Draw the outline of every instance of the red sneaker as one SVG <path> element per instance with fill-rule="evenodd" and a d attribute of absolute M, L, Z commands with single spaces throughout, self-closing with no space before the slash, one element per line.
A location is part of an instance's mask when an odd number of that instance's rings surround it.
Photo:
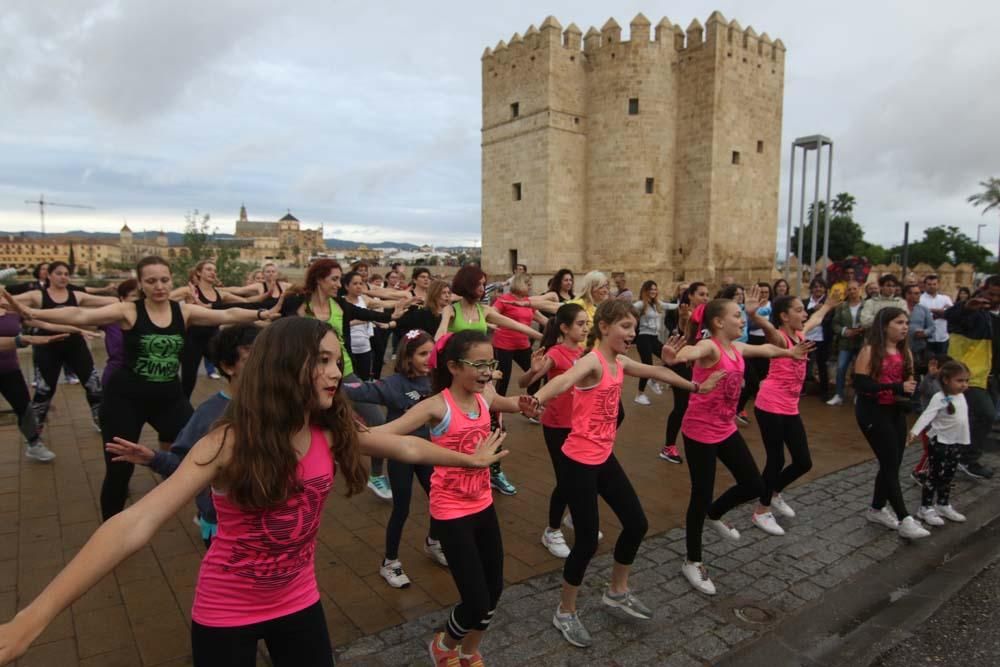
<path fill-rule="evenodd" d="M 679 454 L 675 445 L 665 445 L 659 454 L 659 458 L 674 464 L 681 464 L 683 460 Z"/>
<path fill-rule="evenodd" d="M 470 656 L 460 656 L 460 663 L 461 667 L 485 667 L 481 654 L 478 651 Z"/>
<path fill-rule="evenodd" d="M 443 644 L 444 632 L 439 632 L 434 635 L 429 645 L 429 653 L 434 663 L 435 667 L 462 667 L 460 658 L 458 648 L 450 650 L 442 648 Z"/>

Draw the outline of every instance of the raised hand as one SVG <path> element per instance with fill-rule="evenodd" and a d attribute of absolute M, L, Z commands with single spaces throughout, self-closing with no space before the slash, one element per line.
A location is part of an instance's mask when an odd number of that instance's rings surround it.
<path fill-rule="evenodd" d="M 149 448 L 139 444 L 118 437 L 114 437 L 112 442 L 106 443 L 105 450 L 113 455 L 113 461 L 118 462 L 125 462 L 142 465 L 149 465 L 156 454 Z"/>
<path fill-rule="evenodd" d="M 700 385 L 698 393 L 709 393 L 717 386 L 720 381 L 726 377 L 727 373 L 728 372 L 720 370 L 715 372 L 707 378 L 705 382 Z"/>
<path fill-rule="evenodd" d="M 522 414 L 528 417 L 535 418 L 541 413 L 542 409 L 538 399 L 531 395 L 522 395 L 518 397 L 519 410 Z"/>
<path fill-rule="evenodd" d="M 762 292 L 760 287 L 755 284 L 749 290 L 745 290 L 744 306 L 748 317 L 752 317 L 765 302 L 762 298 Z"/>
<path fill-rule="evenodd" d="M 488 467 L 508 455 L 510 451 L 501 449 L 501 444 L 505 440 L 507 433 L 498 429 L 494 431 L 488 436 L 482 439 L 477 445 L 470 457 L 472 463 L 471 467 L 482 468 Z"/>
<path fill-rule="evenodd" d="M 815 348 L 815 342 L 806 340 L 800 343 L 791 348 L 790 347 L 791 357 L 798 360 L 806 359 L 811 351 Z"/>
<path fill-rule="evenodd" d="M 545 349 L 539 348 L 533 352 L 531 356 L 530 371 L 533 375 L 541 373 L 545 367 L 546 363 L 546 358 Z"/>
<path fill-rule="evenodd" d="M 687 344 L 684 336 L 676 335 L 668 338 L 661 350 L 661 360 L 666 364 L 671 365 L 676 363 L 676 354 Z"/>

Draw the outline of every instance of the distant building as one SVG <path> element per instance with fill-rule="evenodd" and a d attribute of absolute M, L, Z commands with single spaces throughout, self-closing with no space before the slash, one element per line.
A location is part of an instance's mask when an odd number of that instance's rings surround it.
<path fill-rule="evenodd" d="M 245 206 L 241 206 L 238 220 L 236 222 L 235 240 L 225 242 L 239 248 L 241 261 L 259 264 L 266 262 L 273 262 L 280 265 L 304 265 L 309 257 L 318 255 L 326 251 L 321 229 L 302 229 L 299 220 L 289 212 L 277 221 L 255 221 L 249 220 Z"/>
<path fill-rule="evenodd" d="M 146 235 L 136 238 L 126 222 L 119 232 L 119 263 L 133 265 L 143 258 L 149 256 L 158 256 L 169 261 L 189 254 L 189 248 L 179 245 L 170 246 L 166 233 L 161 230 L 151 242 Z"/>

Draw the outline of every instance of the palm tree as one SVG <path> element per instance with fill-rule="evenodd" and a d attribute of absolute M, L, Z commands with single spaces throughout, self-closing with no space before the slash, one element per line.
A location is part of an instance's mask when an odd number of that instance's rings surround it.
<path fill-rule="evenodd" d="M 985 181 L 981 181 L 980 186 L 984 187 L 984 191 L 967 197 L 967 201 L 975 206 L 983 206 L 982 215 L 994 209 L 1000 211 L 1000 178 L 992 177 Z"/>
<path fill-rule="evenodd" d="M 837 194 L 833 202 L 831 207 L 833 211 L 837 216 L 850 217 L 857 202 L 856 198 L 852 195 L 846 192 L 842 192 Z"/>

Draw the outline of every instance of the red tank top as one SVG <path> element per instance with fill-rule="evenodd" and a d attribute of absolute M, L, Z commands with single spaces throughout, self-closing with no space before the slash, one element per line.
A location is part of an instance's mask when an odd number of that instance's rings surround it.
<path fill-rule="evenodd" d="M 563 445 L 562 452 L 572 460 L 589 465 L 601 465 L 611 456 L 617 429 L 617 420 L 623 376 L 621 364 L 616 360 L 613 375 L 604 356 L 595 350 L 589 354 L 595 355 L 601 364 L 602 374 L 600 382 L 596 385 L 587 388 L 573 387 L 572 395 L 571 431 Z"/>
<path fill-rule="evenodd" d="M 719 349 L 720 360 L 711 367 L 705 368 L 697 363 L 693 363 L 692 378 L 695 383 L 703 384 L 715 371 L 722 370 L 727 372 L 726 376 L 717 384 L 713 391 L 704 394 L 696 393 L 691 394 L 688 407 L 683 419 L 681 429 L 683 434 L 698 442 L 706 444 L 716 444 L 722 442 L 736 431 L 735 416 L 744 377 L 745 359 L 735 346 L 731 347 L 733 357 L 728 356 L 721 344 L 714 338 L 709 338 Z"/>
<path fill-rule="evenodd" d="M 902 383 L 904 380 L 904 367 L 902 354 L 897 353 L 884 357 L 882 361 L 879 377 L 877 380 L 880 383 Z M 878 404 L 883 405 L 894 405 L 896 402 L 896 396 L 891 388 L 879 391 L 877 399 Z"/>
<path fill-rule="evenodd" d="M 807 360 L 790 358 L 771 358 L 767 377 L 761 384 L 755 403 L 755 407 L 770 413 L 784 415 L 795 415 L 799 413 L 799 400 L 806 373 Z M 792 348 L 804 339 L 796 333 L 796 340 L 779 330 L 787 348 Z"/>
<path fill-rule="evenodd" d="M 431 479 L 429 510 L 431 517 L 440 520 L 450 520 L 477 513 L 492 505 L 489 468 L 474 468 L 435 466 Z M 488 407 L 484 398 L 476 393 L 479 414 L 473 417 L 465 413 L 455 402 L 449 388 L 440 392 L 448 408 L 444 421 L 431 428 L 431 439 L 434 443 L 460 453 L 472 454 L 479 441 L 490 435 L 490 419 Z"/>
<path fill-rule="evenodd" d="M 548 402 L 541 416 L 540 420 L 543 425 L 553 428 L 570 428 L 572 424 L 573 398 L 574 393 L 572 389 L 557 396 Z M 546 377 L 550 381 L 570 370 L 580 357 L 581 350 L 575 346 L 571 348 L 562 343 L 548 349 L 545 354 L 552 360 L 553 364 Z"/>
<path fill-rule="evenodd" d="M 199 571 L 191 618 L 202 625 L 213 627 L 232 627 L 262 622 L 300 611 L 319 601 L 314 562 L 317 532 L 324 503 L 333 486 L 335 467 L 326 436 L 320 427 L 312 427 L 309 450 L 298 463 L 298 477 L 303 487 L 279 505 L 262 510 L 248 510 L 232 503 L 226 495 L 213 492 L 212 496 L 218 519 L 218 532 L 203 560 Z"/>

